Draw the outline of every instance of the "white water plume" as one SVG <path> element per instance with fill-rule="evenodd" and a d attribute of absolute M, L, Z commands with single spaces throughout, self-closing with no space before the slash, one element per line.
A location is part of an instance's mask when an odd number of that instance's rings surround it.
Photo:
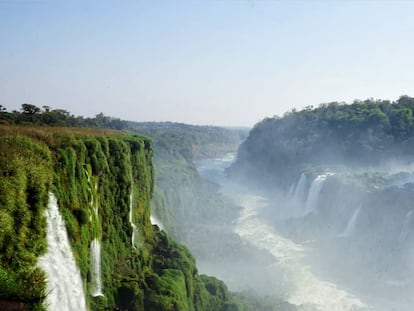
<path fill-rule="evenodd" d="M 302 202 L 303 198 L 304 199 L 306 191 L 306 188 L 307 178 L 305 173 L 302 173 L 296 186 L 293 193 L 293 198 L 297 203 Z"/>
<path fill-rule="evenodd" d="M 292 183 L 289 189 L 288 194 L 288 198 L 292 198 L 294 194 L 295 185 L 296 184 Z"/>
<path fill-rule="evenodd" d="M 91 243 L 90 248 L 90 258 L 91 280 L 91 293 L 92 297 L 103 296 L 102 288 L 101 269 L 101 245 L 99 240 L 98 239 L 94 239 Z"/>
<path fill-rule="evenodd" d="M 366 305 L 357 298 L 333 284 L 319 279 L 312 273 L 309 267 L 303 264 L 302 259 L 304 250 L 302 246 L 277 234 L 274 229 L 260 218 L 259 211 L 267 205 L 266 199 L 259 196 L 245 194 L 236 197 L 237 203 L 243 207 L 235 231 L 242 239 L 261 249 L 269 251 L 276 258 L 276 263 L 268 267 L 269 274 L 273 274 L 273 269 L 283 273 L 283 277 L 278 282 L 286 282 L 285 286 L 289 288 L 287 301 L 295 305 L 304 307 L 308 310 L 327 311 L 354 311 L 363 309 Z"/>
<path fill-rule="evenodd" d="M 95 192 L 95 197 L 93 194 L 92 197 L 91 204 L 93 209 L 95 213 L 95 216 L 98 217 L 98 201 L 96 197 L 97 192 L 98 188 L 98 183 L 96 183 L 94 188 Z"/>
<path fill-rule="evenodd" d="M 99 240 L 95 236 L 95 239 L 91 242 L 90 247 L 90 263 L 91 285 L 91 295 L 94 297 L 103 296 L 102 288 L 101 271 L 101 245 Z M 99 204 L 97 196 L 98 188 L 98 184 L 96 181 L 93 185 L 93 192 L 92 190 L 92 180 L 87 173 L 88 181 L 91 185 L 90 187 L 91 191 L 91 197 L 90 206 L 93 211 L 93 217 L 91 214 L 90 221 L 94 221 L 99 225 Z"/>
<path fill-rule="evenodd" d="M 160 230 L 164 230 L 164 227 L 162 223 L 156 216 L 152 215 L 150 217 L 150 221 L 152 225 L 156 225 L 158 226 Z"/>
<path fill-rule="evenodd" d="M 353 213 L 345 228 L 345 229 L 342 233 L 337 236 L 339 237 L 348 237 L 352 236 L 361 208 L 362 207 L 358 207 Z"/>
<path fill-rule="evenodd" d="M 131 189 L 130 198 L 130 204 L 129 217 L 129 221 L 132 229 L 131 242 L 132 245 L 135 249 L 135 236 L 136 226 L 133 221 L 133 193 Z"/>
<path fill-rule="evenodd" d="M 282 211 L 279 217 L 284 218 L 298 218 L 303 216 L 303 206 L 307 191 L 307 177 L 305 173 L 301 173 L 300 177 L 296 184 L 294 182 L 289 189 L 287 196 L 291 203 L 290 208 Z"/>
<path fill-rule="evenodd" d="M 398 239 L 400 243 L 404 242 L 408 237 L 409 236 L 410 226 L 412 222 L 412 216 L 414 212 L 414 210 L 412 210 L 407 213 L 400 233 Z"/>
<path fill-rule="evenodd" d="M 75 261 L 67 234 L 66 227 L 58 208 L 57 201 L 54 195 L 50 192 L 48 207 L 46 211 L 47 223 L 47 245 L 48 243 L 47 253 L 39 258 L 39 266 L 46 272 L 47 278 L 47 288 L 48 292 L 45 303 L 49 311 L 87 311 L 86 305 L 83 284 L 79 270 Z"/>
<path fill-rule="evenodd" d="M 316 211 L 319 197 L 319 195 L 328 176 L 332 175 L 332 173 L 326 173 L 328 174 L 323 174 L 316 177 L 312 183 L 309 190 L 305 205 L 305 209 L 304 216 Z"/>

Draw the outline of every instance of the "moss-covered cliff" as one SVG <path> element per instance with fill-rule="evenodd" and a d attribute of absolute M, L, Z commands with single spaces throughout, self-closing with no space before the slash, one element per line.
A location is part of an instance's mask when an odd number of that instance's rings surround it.
<path fill-rule="evenodd" d="M 65 220 L 74 255 L 78 264 L 87 295 L 87 303 L 90 310 L 238 310 L 242 309 L 221 281 L 197 274 L 195 261 L 187 249 L 171 240 L 166 234 L 150 224 L 150 200 L 153 188 L 152 155 L 151 143 L 146 137 L 125 135 L 121 133 L 73 129 L 56 128 L 0 127 L 0 305 L 12 304 L 22 310 L 42 310 L 46 291 L 45 273 L 37 266 L 37 258 L 46 251 L 46 219 L 44 215 L 50 191 L 57 197 L 60 211 Z M 101 242 L 103 296 L 92 297 L 90 260 L 89 247 L 94 238 Z"/>

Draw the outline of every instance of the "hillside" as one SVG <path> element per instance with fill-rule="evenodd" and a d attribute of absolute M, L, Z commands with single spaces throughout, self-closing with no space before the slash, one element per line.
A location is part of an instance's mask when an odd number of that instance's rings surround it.
<path fill-rule="evenodd" d="M 246 139 L 249 128 L 229 128 L 214 126 L 206 126 L 192 125 L 180 123 L 168 122 L 128 122 L 127 129 L 138 133 L 142 133 L 155 139 L 156 147 L 161 151 L 156 154 L 160 157 L 175 157 L 179 156 L 184 157 L 190 162 L 201 158 L 217 156 L 230 151 L 235 151 L 242 140 Z"/>
<path fill-rule="evenodd" d="M 54 288 L 48 288 L 45 274 L 37 264 L 38 258 L 47 251 L 45 211 L 51 206 L 51 193 L 56 197 L 59 211 L 63 218 L 86 295 L 87 310 L 241 310 L 242 306 L 221 281 L 214 278 L 198 275 L 195 261 L 186 248 L 176 243 L 150 223 L 150 201 L 153 187 L 152 144 L 146 137 L 128 135 L 118 132 L 84 129 L 0 126 L 0 165 L 1 169 L 0 196 L 1 215 L 0 220 L 0 304 L 4 310 L 44 310 L 44 298 L 53 295 Z M 91 260 L 97 255 L 91 251 L 99 245 L 100 259 Z M 96 293 L 97 282 L 101 282 Z M 100 262 L 98 271 L 96 260 Z"/>
<path fill-rule="evenodd" d="M 292 311 L 298 309 L 284 300 L 280 291 L 277 295 L 268 295 L 272 290 L 263 291 L 263 286 L 271 277 L 267 275 L 266 267 L 271 261 L 271 255 L 267 252 L 245 243 L 238 234 L 234 232 L 234 224 L 242 209 L 228 197 L 223 194 L 219 185 L 206 179 L 199 173 L 199 165 L 208 158 L 222 157 L 234 153 L 245 134 L 245 130 L 198 126 L 174 123 L 135 123 L 135 130 L 140 133 L 144 133 L 152 138 L 154 145 L 155 188 L 152 203 L 153 212 L 161 222 L 165 230 L 175 238 L 189 248 L 196 258 L 200 268 L 205 273 L 219 276 L 231 289 L 243 291 L 243 299 L 254 311 L 277 311 L 281 310 Z M 280 283 L 276 277 L 273 282 Z"/>
<path fill-rule="evenodd" d="M 236 162 L 227 170 L 230 175 L 261 191 L 270 202 L 261 213 L 279 234 L 303 246 L 307 251 L 307 263 L 322 276 L 357 294 L 373 310 L 389 310 L 410 311 L 414 303 L 410 293 L 413 289 L 413 271 L 414 222 L 412 204 L 414 197 L 414 174 L 412 165 L 414 157 L 414 98 L 404 96 L 393 102 L 378 100 L 355 101 L 351 104 L 337 103 L 323 104 L 316 108 L 308 107 L 300 111 L 293 110 L 282 117 L 267 118 L 256 125 L 239 148 Z"/>
<path fill-rule="evenodd" d="M 414 98 L 403 96 L 394 102 L 375 100 L 356 101 L 352 104 L 336 103 L 323 104 L 316 108 L 310 107 L 299 111 L 293 110 L 280 117 L 267 118 L 255 125 L 248 137 L 239 149 L 237 160 L 231 171 L 236 174 L 288 188 L 306 167 L 324 166 L 375 167 L 388 164 L 391 160 L 402 164 L 409 162 L 414 153 L 413 143 L 414 139 Z"/>

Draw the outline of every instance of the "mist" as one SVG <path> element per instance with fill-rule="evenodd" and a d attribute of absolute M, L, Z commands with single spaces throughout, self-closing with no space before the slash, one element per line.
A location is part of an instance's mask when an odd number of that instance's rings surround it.
<path fill-rule="evenodd" d="M 252 311 L 409 311 L 414 310 L 414 103 L 413 63 L 414 1 L 125 1 L 5 1 L 0 1 L 0 125 L 3 135 L 22 132 L 32 140 L 48 146 L 52 168 L 47 188 L 54 189 L 58 204 L 68 228 L 47 233 L 55 237 L 67 232 L 74 251 L 76 265 L 66 271 L 79 271 L 83 280 L 65 282 L 51 279 L 49 286 L 59 283 L 70 289 L 72 283 L 91 311 L 116 308 L 193 311 Z M 0 244 L 7 245 L 0 272 L 0 297 L 26 299 L 27 289 L 14 296 L 14 286 L 9 285 L 9 269 L 17 288 L 42 288 L 20 280 L 20 273 L 29 271 L 47 243 L 57 247 L 56 239 L 45 242 L 46 221 L 25 203 L 38 200 L 43 189 L 25 175 L 30 165 L 19 158 L 31 157 L 38 151 L 8 150 L 9 138 L 4 139 L 0 202 Z M 73 137 L 70 130 L 54 141 L 55 128 L 89 128 L 75 132 L 99 135 L 93 138 Z M 14 195 L 7 179 L 17 173 L 20 186 Z M 60 255 L 52 249 L 46 256 L 46 271 Z M 64 305 L 65 294 L 57 294 L 49 301 Z M 48 212 L 47 217 L 57 223 L 60 218 Z M 123 271 L 114 275 L 113 262 Z M 106 207 L 98 215 L 97 201 Z M 19 147 L 20 136 L 11 140 Z M 68 243 L 64 254 L 72 253 Z M 96 212 L 87 219 L 91 207 Z M 61 152 L 67 137 L 67 149 Z"/>
<path fill-rule="evenodd" d="M 233 258 L 229 259 L 224 253 L 229 251 L 223 234 L 213 242 L 210 234 L 207 239 L 221 249 L 221 260 L 198 256 L 200 271 L 221 277 L 233 291 L 252 291 L 261 296 L 269 296 L 284 300 L 303 310 L 411 310 L 414 303 L 412 298 L 414 265 L 413 238 L 412 227 L 414 223 L 412 204 L 414 184 L 412 184 L 413 171 L 395 167 L 387 171 L 374 171 L 371 167 L 367 172 L 343 167 L 339 170 L 305 171 L 299 175 L 288 192 L 277 187 L 273 191 L 263 190 L 259 185 L 246 187 L 241 183 L 230 180 L 224 176 L 224 168 L 231 164 L 221 165 L 216 161 L 205 160 L 198 165 L 200 175 L 221 185 L 221 194 L 228 197 L 241 208 L 239 216 L 227 227 L 210 229 L 236 234 L 240 240 L 238 245 L 232 245 Z"/>
<path fill-rule="evenodd" d="M 195 157 L 193 163 L 197 173 L 208 187 L 197 187 L 196 200 L 189 193 L 194 191 L 188 183 L 174 185 L 179 193 L 181 206 L 192 210 L 193 215 L 184 213 L 188 218 L 175 234 L 180 241 L 187 245 L 196 257 L 200 272 L 222 278 L 231 290 L 271 301 L 272 310 L 289 310 L 348 311 L 352 310 L 405 311 L 411 310 L 414 303 L 411 293 L 414 289 L 414 209 L 412 205 L 414 197 L 414 172 L 412 159 L 411 134 L 399 132 L 399 124 L 391 119 L 395 111 L 401 109 L 403 98 L 391 103 L 373 102 L 336 106 L 337 113 L 326 123 L 326 113 L 332 105 L 290 113 L 283 117 L 266 119 L 256 125 L 239 145 L 217 153 Z M 370 111 L 379 108 L 384 114 L 382 122 L 372 121 Z M 356 127 L 353 112 L 367 109 Z M 339 111 L 348 111 L 347 120 L 339 120 Z M 411 98 L 404 98 L 406 108 L 408 100 L 414 102 Z M 390 119 L 389 126 L 381 127 Z M 204 196 L 211 200 L 199 200 Z"/>

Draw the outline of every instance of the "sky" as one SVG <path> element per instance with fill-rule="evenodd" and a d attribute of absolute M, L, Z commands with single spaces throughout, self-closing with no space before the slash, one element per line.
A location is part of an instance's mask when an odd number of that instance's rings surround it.
<path fill-rule="evenodd" d="M 10 111 L 17 110 L 25 103 L 67 110 L 73 114 L 90 117 L 102 112 L 106 115 L 133 121 L 172 121 L 196 124 L 234 126 L 251 126 L 266 117 L 281 115 L 291 109 L 335 101 L 351 102 L 356 99 L 370 98 L 395 100 L 402 95 L 414 96 L 414 1 L 346 1 L 302 1 L 206 0 L 180 1 L 170 0 L 124 1 L 0 0 L 0 104 Z"/>

